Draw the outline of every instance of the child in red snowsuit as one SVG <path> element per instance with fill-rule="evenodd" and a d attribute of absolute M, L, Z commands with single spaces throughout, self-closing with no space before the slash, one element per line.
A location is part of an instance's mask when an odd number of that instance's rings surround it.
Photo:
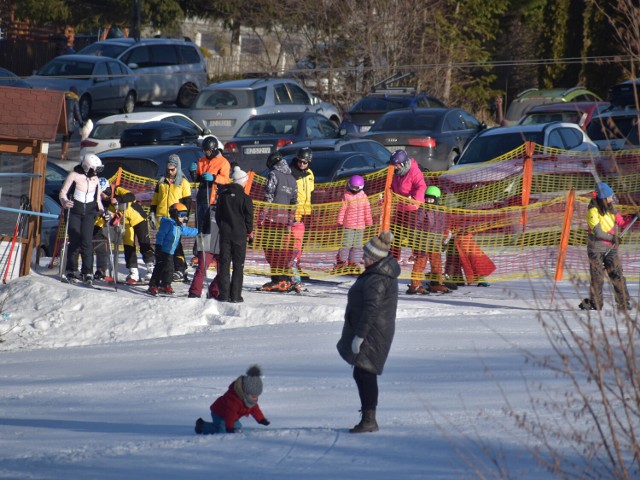
<path fill-rule="evenodd" d="M 242 425 L 239 420 L 241 417 L 250 415 L 259 423 L 266 426 L 270 424 L 262 412 L 258 404 L 258 398 L 262 391 L 261 368 L 257 365 L 253 365 L 247 370 L 246 375 L 239 376 L 235 381 L 231 383 L 226 393 L 221 396 L 210 406 L 212 422 L 205 422 L 201 417 L 196 421 L 195 430 L 196 434 L 238 433 L 242 431 Z"/>

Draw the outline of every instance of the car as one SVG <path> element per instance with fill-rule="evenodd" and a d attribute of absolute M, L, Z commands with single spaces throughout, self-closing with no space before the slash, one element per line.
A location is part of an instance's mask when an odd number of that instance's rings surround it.
<path fill-rule="evenodd" d="M 14 73 L 9 70 L 0 67 L 0 87 L 28 88 L 33 88 L 30 84 L 23 80 Z"/>
<path fill-rule="evenodd" d="M 602 101 L 601 97 L 581 86 L 565 89 L 564 88 L 544 89 L 531 88 L 522 92 L 512 101 L 500 123 L 504 126 L 514 125 L 534 106 L 552 103 L 567 102 L 591 102 Z"/>
<path fill-rule="evenodd" d="M 552 123 L 504 127 L 497 127 L 484 130 L 471 139 L 461 154 L 452 170 L 468 165 L 487 162 L 497 158 L 519 147 L 527 141 L 531 141 L 544 147 L 570 151 L 581 151 L 593 153 L 598 153 L 598 147 L 577 124 L 564 122 L 550 122 Z"/>
<path fill-rule="evenodd" d="M 59 203 L 59 194 L 62 186 L 67 177 L 69 172 L 52 161 L 47 161 L 46 165 L 45 194 L 53 198 Z"/>
<path fill-rule="evenodd" d="M 255 78 L 228 81 L 212 84 L 202 90 L 186 114 L 199 124 L 210 129 L 223 142 L 228 141 L 248 119 L 257 115 L 292 112 L 302 112 L 307 111 L 317 113 L 327 118 L 337 126 L 340 122 L 340 115 L 336 107 L 313 96 L 296 81 L 289 78 Z"/>
<path fill-rule="evenodd" d="M 464 110 L 459 108 L 409 108 L 390 111 L 383 115 L 363 137 L 377 141 L 383 145 L 391 152 L 401 149 L 405 150 L 409 156 L 415 159 L 423 171 L 441 171 L 446 170 L 455 163 L 468 139 L 484 129 L 486 125 Z"/>
<path fill-rule="evenodd" d="M 333 182 L 356 175 L 363 176 L 380 170 L 388 167 L 388 158 L 382 159 L 373 154 L 366 152 L 342 151 L 314 151 L 311 166 L 316 183 L 324 183 Z M 284 157 L 291 163 L 296 154 L 290 154 Z"/>
<path fill-rule="evenodd" d="M 577 124 L 585 131 L 594 115 L 607 109 L 611 103 L 607 102 L 568 102 L 566 103 L 557 103 L 534 106 L 518 121 L 517 125 L 525 125 L 543 123 L 548 123 L 554 121 L 568 122 Z"/>
<path fill-rule="evenodd" d="M 102 176 L 109 178 L 116 174 L 119 167 L 133 174 L 151 179 L 157 179 L 165 172 L 168 158 L 172 154 L 177 154 L 181 160 L 181 167 L 185 178 L 189 179 L 189 167 L 193 162 L 197 162 L 203 155 L 202 149 L 196 145 L 152 145 L 121 148 L 103 152 L 100 157 L 104 166 Z"/>
<path fill-rule="evenodd" d="M 301 148 L 310 148 L 314 153 L 328 151 L 354 152 L 365 153 L 375 156 L 379 160 L 388 162 L 390 158 L 390 152 L 382 145 L 377 141 L 361 138 L 353 138 L 349 136 L 342 136 L 338 138 L 328 138 L 307 140 L 284 146 L 279 149 L 283 156 L 294 154 Z"/>
<path fill-rule="evenodd" d="M 255 116 L 245 122 L 231 139 L 225 145 L 223 154 L 229 161 L 238 163 L 242 169 L 247 171 L 252 170 L 258 172 L 262 171 L 268 156 L 283 146 L 308 139 L 319 138 L 335 138 L 339 137 L 336 125 L 325 117 L 319 114 L 311 112 L 290 112 Z"/>
<path fill-rule="evenodd" d="M 89 153 L 98 154 L 104 151 L 113 149 L 120 148 L 120 137 L 123 131 L 132 126 L 153 121 L 160 121 L 172 123 L 184 126 L 192 129 L 198 133 L 198 142 L 201 143 L 204 138 L 212 135 L 209 129 L 201 127 L 188 117 L 180 113 L 165 111 L 150 111 L 148 112 L 138 112 L 108 116 L 97 121 L 94 126 L 88 137 L 80 143 L 80 158 Z M 219 148 L 222 150 L 224 146 L 222 142 L 218 141 Z"/>
<path fill-rule="evenodd" d="M 39 254 L 40 258 L 45 257 L 52 257 L 53 255 L 58 234 L 58 230 L 59 218 L 51 218 L 43 217 L 41 222 L 40 237 Z M 45 194 L 42 212 L 43 213 L 60 216 L 61 208 L 57 196 L 53 197 Z"/>
<path fill-rule="evenodd" d="M 640 112 L 634 107 L 613 107 L 595 116 L 587 129 L 587 133 L 592 140 L 596 143 L 600 150 L 622 150 L 635 149 L 640 147 L 640 142 L 638 129 L 639 125 L 638 121 Z"/>
<path fill-rule="evenodd" d="M 371 92 L 359 100 L 345 113 L 340 129 L 345 130 L 349 135 L 362 136 L 369 131 L 379 118 L 387 112 L 398 109 L 409 108 L 445 108 L 444 102 L 426 92 L 420 91 L 413 87 L 389 87 L 388 83 L 397 82 L 408 75 L 397 75 L 385 80 L 373 87 Z"/>
<path fill-rule="evenodd" d="M 99 56 L 119 59 L 137 75 L 138 102 L 171 102 L 182 108 L 188 108 L 201 90 L 206 86 L 208 81 L 206 64 L 199 47 L 192 42 L 178 39 L 153 38 L 136 40 L 132 38 L 115 38 L 96 42 L 80 50 L 77 54 Z"/>
<path fill-rule="evenodd" d="M 120 140 L 121 147 L 126 147 L 148 145 L 173 145 L 196 144 L 199 136 L 197 131 L 181 125 L 160 121 L 149 122 L 129 127 L 122 132 Z"/>
<path fill-rule="evenodd" d="M 137 98 L 137 93 L 135 75 L 128 67 L 118 60 L 107 57 L 80 55 L 63 55 L 53 59 L 25 80 L 34 88 L 38 89 L 68 91 L 73 85 L 78 89 L 80 113 L 85 120 L 89 118 L 91 112 L 103 110 L 119 110 L 125 113 L 133 112 Z"/>
<path fill-rule="evenodd" d="M 599 154 L 597 147 L 577 124 L 562 122 L 491 128 L 479 133 L 469 141 L 455 165 L 436 180 L 444 195 L 444 204 L 454 207 L 475 208 L 501 208 L 521 204 L 522 197 L 518 186 L 521 182 L 525 156 L 524 149 L 516 150 L 524 145 L 526 141 L 532 141 L 542 148 L 535 153 L 533 164 L 533 175 L 563 175 L 568 177 L 566 182 L 556 182 L 562 185 L 563 191 L 548 189 L 538 182 L 533 185 L 530 203 L 554 197 L 567 192 L 564 187 L 568 188 L 571 180 L 573 187 L 583 185 L 588 189 L 593 189 L 597 161 Z M 584 155 L 575 155 L 567 152 L 584 152 Z"/>
<path fill-rule="evenodd" d="M 640 80 L 635 79 L 616 84 L 609 89 L 609 100 L 612 106 L 619 107 L 627 107 L 638 108 L 638 96 L 640 92 Z"/>

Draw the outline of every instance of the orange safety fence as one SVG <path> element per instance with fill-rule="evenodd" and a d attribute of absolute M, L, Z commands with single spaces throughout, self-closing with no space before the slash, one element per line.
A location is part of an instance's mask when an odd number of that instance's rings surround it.
<path fill-rule="evenodd" d="M 528 144 L 490 162 L 442 172 L 425 173 L 426 184 L 439 186 L 442 192 L 441 206 L 419 204 L 390 192 L 393 168 L 386 169 L 365 176 L 366 203 L 371 214 L 371 223 L 360 229 L 349 229 L 337 224 L 347 180 L 316 185 L 312 198 L 312 213 L 301 222 L 295 222 L 294 207 L 263 203 L 266 178 L 253 174 L 245 189 L 254 201 L 255 218 L 254 243 L 248 249 L 244 272 L 263 275 L 306 273 L 316 278 L 359 273 L 362 269 L 362 246 L 382 229 L 390 229 L 394 234 L 393 252 L 401 262 L 403 280 L 411 278 L 415 259 L 427 254 L 439 253 L 443 271 L 459 282 L 477 281 L 481 273 L 468 271 L 474 262 L 482 262 L 482 271 L 492 270 L 488 280 L 495 282 L 526 278 L 588 278 L 588 264 L 586 254 L 586 210 L 597 180 L 607 181 L 622 202 L 617 207 L 621 214 L 635 213 L 640 199 L 640 151 L 592 154 L 561 151 Z M 636 225 L 628 234 L 619 249 L 627 280 L 632 281 L 640 279 L 640 226 Z M 156 181 L 121 171 L 119 185 L 135 193 L 138 201 L 148 209 Z M 192 239 L 185 239 L 185 252 L 191 252 Z M 431 275 L 428 266 L 425 278 L 435 278 L 436 272 Z M 415 279 L 421 272 L 413 272 Z"/>

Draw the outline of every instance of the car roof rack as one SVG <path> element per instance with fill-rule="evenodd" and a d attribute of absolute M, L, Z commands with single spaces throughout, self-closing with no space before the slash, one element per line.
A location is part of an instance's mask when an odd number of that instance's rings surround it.
<path fill-rule="evenodd" d="M 417 89 L 414 87 L 403 86 L 397 87 L 392 87 L 388 85 L 399 81 L 407 78 L 411 78 L 415 76 L 415 72 L 404 73 L 396 72 L 396 73 L 385 79 L 375 84 L 371 88 L 371 93 L 414 93 Z"/>

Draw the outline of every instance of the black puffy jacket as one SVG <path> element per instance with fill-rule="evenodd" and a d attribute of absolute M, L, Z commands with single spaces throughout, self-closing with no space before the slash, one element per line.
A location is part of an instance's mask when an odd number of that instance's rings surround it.
<path fill-rule="evenodd" d="M 341 337 L 337 345 L 340 356 L 348 363 L 364 370 L 378 375 L 382 373 L 391 346 L 395 331 L 395 324 L 398 296 L 398 283 L 397 279 L 401 270 L 396 260 L 390 255 L 368 267 L 358 278 L 349 291 L 344 324 Z M 359 354 L 353 355 L 351 346 L 354 336 L 358 336 L 364 339 Z"/>

